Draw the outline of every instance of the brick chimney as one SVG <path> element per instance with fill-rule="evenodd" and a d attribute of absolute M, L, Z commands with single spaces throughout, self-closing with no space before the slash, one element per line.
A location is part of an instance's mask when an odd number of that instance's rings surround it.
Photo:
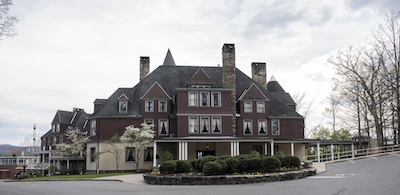
<path fill-rule="evenodd" d="M 252 72 L 252 77 L 253 81 L 254 81 L 260 85 L 264 88 L 267 88 L 266 75 L 266 63 L 264 62 L 252 62 L 251 66 Z"/>
<path fill-rule="evenodd" d="M 140 81 L 146 77 L 148 75 L 150 67 L 150 61 L 149 57 L 141 56 L 140 59 Z"/>
<path fill-rule="evenodd" d="M 235 57 L 235 48 L 234 44 L 224 44 L 222 49 L 222 53 L 223 75 L 223 83 L 224 87 L 232 90 L 231 97 L 232 95 L 232 100 L 231 104 L 232 110 L 232 128 L 233 136 L 236 136 L 236 78 Z"/>

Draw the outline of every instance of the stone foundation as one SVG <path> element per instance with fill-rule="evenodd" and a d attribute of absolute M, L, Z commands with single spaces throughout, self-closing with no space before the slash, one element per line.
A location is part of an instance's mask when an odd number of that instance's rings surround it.
<path fill-rule="evenodd" d="M 206 176 L 190 176 L 177 174 L 173 175 L 155 175 L 145 174 L 143 175 L 145 183 L 149 184 L 158 185 L 221 185 L 242 184 L 279 181 L 292 180 L 308 177 L 316 174 L 316 169 L 312 168 L 307 168 L 301 170 L 275 173 L 271 173 L 252 175 L 228 175 Z"/>

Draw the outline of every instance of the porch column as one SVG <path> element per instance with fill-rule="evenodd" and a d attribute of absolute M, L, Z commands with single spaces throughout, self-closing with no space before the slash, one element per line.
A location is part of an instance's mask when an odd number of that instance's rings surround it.
<path fill-rule="evenodd" d="M 187 142 L 179 142 L 179 160 L 187 160 L 188 157 L 187 152 Z"/>
<path fill-rule="evenodd" d="M 239 155 L 239 142 L 231 142 L 231 156 L 235 156 Z"/>
<path fill-rule="evenodd" d="M 155 142 L 153 142 L 153 167 L 157 167 L 157 157 L 156 159 L 157 153 L 157 143 Z"/>
<path fill-rule="evenodd" d="M 271 156 L 274 156 L 274 143 L 275 142 L 271 141 Z"/>
<path fill-rule="evenodd" d="M 292 156 L 296 155 L 293 153 L 295 153 L 294 148 L 294 144 L 295 143 L 291 142 L 291 156 Z"/>
<path fill-rule="evenodd" d="M 320 142 L 317 142 L 317 161 L 318 163 L 321 162 L 320 155 Z"/>
<path fill-rule="evenodd" d="M 69 159 L 67 159 L 67 169 L 69 169 Z"/>
<path fill-rule="evenodd" d="M 267 155 L 268 153 L 268 143 L 264 143 L 265 147 L 264 155 Z"/>
<path fill-rule="evenodd" d="M 331 146 L 331 161 L 334 161 L 334 148 L 333 150 L 334 147 L 332 143 Z"/>

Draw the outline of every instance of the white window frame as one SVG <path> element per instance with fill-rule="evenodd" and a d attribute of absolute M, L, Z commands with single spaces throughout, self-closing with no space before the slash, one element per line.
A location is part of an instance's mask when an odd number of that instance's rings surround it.
<path fill-rule="evenodd" d="M 272 119 L 271 122 L 271 131 L 272 135 L 280 135 L 280 120 L 278 119 Z"/>
<path fill-rule="evenodd" d="M 244 113 L 252 113 L 252 109 L 253 111 L 252 106 L 252 102 L 250 101 L 245 101 L 244 104 Z"/>
<path fill-rule="evenodd" d="M 211 120 L 211 132 L 214 134 L 221 134 L 222 132 L 222 118 L 220 117 L 212 117 Z M 215 129 L 217 125 L 219 132 L 216 132 Z"/>
<path fill-rule="evenodd" d="M 54 134 L 55 130 L 55 124 L 53 124 L 52 127 L 52 131 Z"/>
<path fill-rule="evenodd" d="M 96 148 L 95 147 L 91 147 L 90 150 L 90 155 L 89 159 L 90 157 L 90 162 L 93 163 L 96 161 L 95 154 L 96 156 Z"/>
<path fill-rule="evenodd" d="M 152 100 L 145 100 L 145 112 L 154 112 L 154 101 Z"/>
<path fill-rule="evenodd" d="M 59 138 L 59 143 L 63 143 L 64 139 L 63 141 L 63 135 L 60 135 Z"/>
<path fill-rule="evenodd" d="M 169 135 L 169 126 L 168 119 L 159 119 L 158 128 L 159 132 L 158 130 L 158 135 L 162 136 L 166 136 Z M 166 131 L 167 132 L 163 134 L 161 133 L 162 131 L 163 126 L 162 125 L 162 121 L 164 121 L 164 127 Z"/>
<path fill-rule="evenodd" d="M 125 150 L 125 162 L 134 162 L 135 160 L 136 151 L 134 150 L 136 150 L 135 147 L 126 147 Z M 132 159 L 130 159 L 130 155 L 129 157 L 130 151 L 132 154 Z"/>
<path fill-rule="evenodd" d="M 144 119 L 144 123 L 151 126 L 153 131 L 154 131 L 154 120 L 152 119 Z"/>
<path fill-rule="evenodd" d="M 265 113 L 265 102 L 256 102 L 256 108 L 257 106 L 256 110 L 257 108 L 257 113 Z"/>
<path fill-rule="evenodd" d="M 259 119 L 261 120 L 258 120 L 258 134 L 261 135 L 267 135 L 268 130 L 267 125 L 267 120 L 263 119 Z M 261 129 L 262 125 L 264 128 L 264 133 L 261 133 Z"/>
<path fill-rule="evenodd" d="M 53 145 L 56 145 L 57 143 L 57 137 L 55 136 L 53 136 Z"/>
<path fill-rule="evenodd" d="M 200 106 L 203 107 L 209 107 L 210 101 L 210 96 L 209 92 L 200 92 Z M 204 106 L 203 102 L 204 104 L 203 99 L 203 95 L 207 95 L 205 96 L 206 98 L 206 102 L 204 103 L 206 103 Z"/>
<path fill-rule="evenodd" d="M 198 134 L 199 132 L 199 118 L 197 117 L 188 117 L 188 125 L 189 133 L 192 134 Z"/>
<path fill-rule="evenodd" d="M 244 119 L 243 122 L 243 135 L 253 135 L 253 124 L 251 119 Z M 246 132 L 247 126 L 248 126 L 250 133 L 251 134 L 246 134 Z"/>
<path fill-rule="evenodd" d="M 198 101 L 198 92 L 194 92 L 190 91 L 188 94 L 188 106 L 191 107 L 198 107 L 199 102 Z"/>
<path fill-rule="evenodd" d="M 90 127 L 90 135 L 92 136 L 96 136 L 97 132 L 97 128 L 96 125 L 97 127 L 96 120 L 91 120 Z"/>
<path fill-rule="evenodd" d="M 158 112 L 167 112 L 168 110 L 167 104 L 168 105 L 166 100 L 159 100 L 158 103 Z M 162 103 L 166 103 L 164 105 L 164 110 L 160 109 L 162 108 Z"/>
<path fill-rule="evenodd" d="M 210 118 L 208 117 L 200 117 L 200 128 L 199 130 L 201 134 L 209 134 L 211 132 L 210 125 Z M 205 127 L 207 131 L 208 132 L 203 132 L 204 130 Z"/>
<path fill-rule="evenodd" d="M 153 147 L 146 147 L 144 151 L 143 156 L 144 162 L 153 162 L 154 155 L 153 152 Z M 150 159 L 148 159 L 149 154 L 148 156 L 149 153 L 150 155 Z"/>
<path fill-rule="evenodd" d="M 219 92 L 212 92 L 211 95 L 211 106 L 214 107 L 221 107 L 221 93 Z M 218 96 L 217 105 L 215 105 L 215 101 L 214 94 L 217 94 Z"/>
<path fill-rule="evenodd" d="M 124 100 L 125 101 L 119 101 L 119 112 L 127 112 L 128 110 L 128 101 Z M 124 106 L 125 104 L 125 108 Z"/>
<path fill-rule="evenodd" d="M 56 132 L 60 132 L 60 124 L 57 124 L 56 127 Z"/>

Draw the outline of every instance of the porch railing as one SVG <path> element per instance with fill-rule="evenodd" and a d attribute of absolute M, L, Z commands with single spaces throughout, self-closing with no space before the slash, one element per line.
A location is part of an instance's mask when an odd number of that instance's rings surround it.
<path fill-rule="evenodd" d="M 315 151 L 316 155 L 310 155 L 302 157 L 304 161 L 321 162 L 332 162 L 345 160 L 362 158 L 374 156 L 384 155 L 390 153 L 396 153 L 400 152 L 400 145 L 393 145 L 389 146 L 385 146 L 372 148 L 359 149 L 355 149 L 352 146 L 352 150 L 342 151 L 335 150 L 332 146 L 329 147 L 330 151 L 322 152 Z"/>

